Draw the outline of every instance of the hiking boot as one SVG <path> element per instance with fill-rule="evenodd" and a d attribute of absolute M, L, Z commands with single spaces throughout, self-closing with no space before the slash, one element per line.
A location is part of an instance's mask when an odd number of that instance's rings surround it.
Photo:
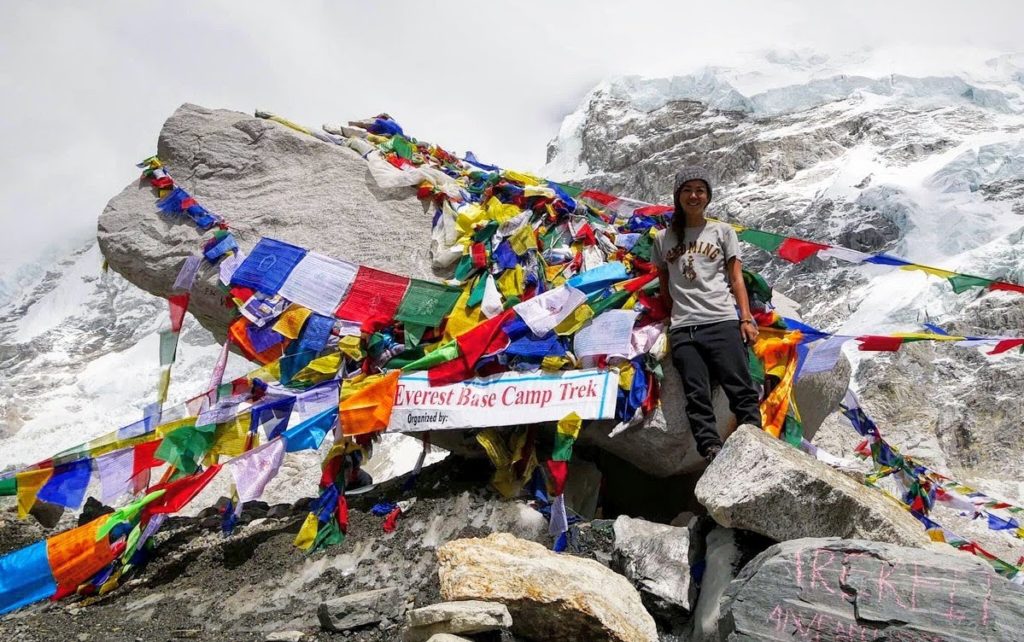
<path fill-rule="evenodd" d="M 714 460 L 722 450 L 722 446 L 718 445 L 713 445 L 707 449 L 707 451 L 704 456 L 705 459 L 709 464 L 714 461 Z"/>

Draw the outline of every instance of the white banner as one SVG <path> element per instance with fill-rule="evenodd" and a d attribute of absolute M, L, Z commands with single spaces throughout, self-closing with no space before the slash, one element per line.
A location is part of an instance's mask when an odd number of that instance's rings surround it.
<path fill-rule="evenodd" d="M 414 373 L 400 377 L 395 403 L 388 428 L 389 432 L 409 432 L 516 425 L 556 421 L 574 411 L 583 419 L 609 419 L 614 417 L 618 382 L 618 370 L 588 369 L 555 374 L 519 373 L 505 373 L 443 386 L 431 386 L 425 373 Z"/>

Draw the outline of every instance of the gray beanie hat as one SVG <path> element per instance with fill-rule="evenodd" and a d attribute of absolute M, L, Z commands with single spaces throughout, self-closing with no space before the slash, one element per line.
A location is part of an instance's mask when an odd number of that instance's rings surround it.
<path fill-rule="evenodd" d="M 712 187 L 710 175 L 704 167 L 696 166 L 685 166 L 676 174 L 673 195 L 674 202 L 678 203 L 677 197 L 680 189 L 686 182 L 693 180 L 701 180 L 706 184 L 707 188 L 709 201 L 711 200 L 712 194 Z"/>

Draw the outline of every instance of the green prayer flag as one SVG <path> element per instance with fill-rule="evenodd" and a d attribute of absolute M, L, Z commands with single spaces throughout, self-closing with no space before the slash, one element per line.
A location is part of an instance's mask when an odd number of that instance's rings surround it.
<path fill-rule="evenodd" d="M 975 287 L 988 287 L 993 281 L 988 279 L 962 274 L 956 274 L 947 278 L 953 288 L 954 292 L 958 294 Z"/>
<path fill-rule="evenodd" d="M 413 156 L 416 152 L 416 147 L 409 141 L 400 135 L 395 134 L 391 139 L 391 146 L 393 151 L 400 157 L 408 160 L 412 160 Z"/>
<path fill-rule="evenodd" d="M 459 357 L 459 351 L 457 342 L 453 340 L 428 354 L 404 367 L 402 371 L 409 372 L 427 369 L 455 359 Z"/>
<path fill-rule="evenodd" d="M 344 535 L 341 531 L 336 519 L 332 518 L 324 525 L 320 527 L 310 551 L 311 552 L 318 550 L 323 547 L 339 544 L 344 541 Z"/>
<path fill-rule="evenodd" d="M 472 235 L 472 240 L 475 242 L 485 242 L 490 240 L 499 228 L 499 222 L 492 220 L 482 227 L 476 230 Z"/>
<path fill-rule="evenodd" d="M 0 496 L 12 496 L 17 494 L 17 484 L 16 477 L 12 477 L 0 480 Z"/>
<path fill-rule="evenodd" d="M 231 396 L 233 392 L 233 384 L 229 382 L 219 385 L 217 391 L 217 398 L 220 399 L 226 398 Z"/>
<path fill-rule="evenodd" d="M 466 308 L 475 308 L 481 304 L 484 293 L 485 293 L 488 274 L 485 272 L 479 275 L 471 291 L 466 303 Z"/>
<path fill-rule="evenodd" d="M 471 254 L 467 252 L 460 259 L 454 271 L 454 278 L 461 282 L 465 282 L 478 268 L 474 267 Z"/>
<path fill-rule="evenodd" d="M 198 462 L 211 447 L 215 439 L 216 425 L 212 424 L 206 426 L 181 428 L 172 432 L 165 437 L 155 452 L 154 457 L 166 462 L 187 474 L 191 474 L 196 471 Z"/>
<path fill-rule="evenodd" d="M 177 332 L 168 330 L 160 333 L 160 365 L 163 366 L 173 364 L 175 360 L 176 350 L 179 336 Z"/>
<path fill-rule="evenodd" d="M 414 348 L 420 344 L 422 337 L 426 330 L 426 327 L 415 323 L 405 323 L 404 326 L 405 340 L 405 344 L 407 347 Z"/>
<path fill-rule="evenodd" d="M 772 297 L 772 289 L 763 278 L 760 274 L 744 269 L 742 272 L 744 283 L 749 295 L 758 300 L 767 303 L 771 301 Z"/>
<path fill-rule="evenodd" d="M 96 537 L 96 541 L 107 535 L 113 528 L 117 524 L 123 522 L 133 522 L 145 506 L 164 495 L 166 491 L 162 489 L 145 495 L 144 497 L 121 508 L 112 513 L 98 530 Z"/>
<path fill-rule="evenodd" d="M 413 279 L 402 299 L 394 318 L 407 324 L 413 324 L 431 328 L 439 326 L 444 319 L 451 311 L 461 294 L 460 290 L 441 283 L 431 282 Z"/>
<path fill-rule="evenodd" d="M 557 183 L 552 184 L 556 185 L 572 198 L 576 198 L 582 193 L 583 189 L 573 186 L 565 184 Z"/>
<path fill-rule="evenodd" d="M 765 379 L 765 373 L 762 361 L 757 357 L 752 348 L 752 347 L 747 346 L 748 366 L 752 380 L 759 385 L 763 384 Z"/>
<path fill-rule="evenodd" d="M 653 242 L 649 234 L 642 234 L 634 244 L 630 250 L 630 253 L 644 261 L 650 261 Z"/>
<path fill-rule="evenodd" d="M 803 426 L 794 416 L 787 414 L 783 424 L 782 433 L 783 439 L 788 443 L 796 447 L 800 446 L 804 437 Z"/>
<path fill-rule="evenodd" d="M 603 298 L 592 301 L 588 300 L 588 304 L 592 308 L 595 317 L 607 309 L 618 308 L 622 306 L 632 295 L 629 291 L 617 291 L 610 295 Z"/>
<path fill-rule="evenodd" d="M 575 439 L 556 431 L 554 447 L 550 458 L 554 461 L 569 461 L 572 456 L 572 450 Z"/>
<path fill-rule="evenodd" d="M 738 234 L 739 240 L 745 241 L 769 252 L 775 252 L 786 238 L 784 236 L 758 230 L 749 229 L 745 229 Z"/>

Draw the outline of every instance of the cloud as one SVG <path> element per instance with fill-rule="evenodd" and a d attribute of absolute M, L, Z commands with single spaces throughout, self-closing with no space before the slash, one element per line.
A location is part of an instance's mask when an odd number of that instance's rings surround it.
<path fill-rule="evenodd" d="M 454 2 L 132 3 L 6 3 L 0 11 L 0 132 L 4 145 L 0 160 L 1 223 L 18 231 L 20 243 L 8 247 L 0 264 L 26 260 L 56 237 L 89 234 L 106 201 L 135 177 L 132 163 L 154 151 L 161 122 L 183 101 L 239 110 L 267 109 L 312 126 L 387 111 L 412 133 L 459 152 L 471 149 L 483 158 L 512 168 L 535 169 L 544 163 L 546 142 L 556 134 L 560 121 L 598 80 L 614 74 L 672 75 L 708 65 L 743 65 L 752 50 L 806 47 L 834 57 L 869 48 L 903 47 L 890 61 L 873 59 L 874 68 L 909 64 L 918 50 L 922 61 L 964 47 L 981 57 L 1019 47 L 1024 10 L 1014 2 L 991 2 L 969 11 L 960 2 L 863 2 L 843 4 L 787 1 L 710 3 L 580 1 Z"/>

